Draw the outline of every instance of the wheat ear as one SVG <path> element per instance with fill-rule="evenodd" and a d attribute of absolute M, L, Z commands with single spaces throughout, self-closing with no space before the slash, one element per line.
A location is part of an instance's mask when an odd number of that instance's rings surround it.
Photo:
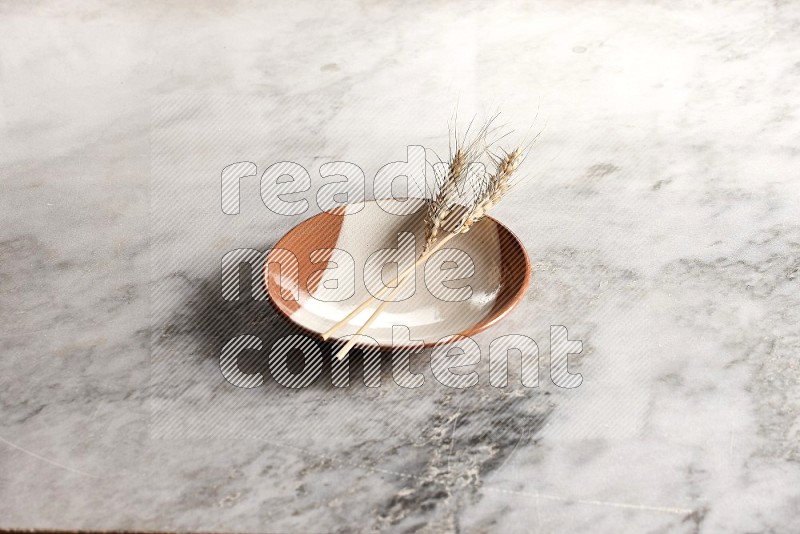
<path fill-rule="evenodd" d="M 429 203 L 425 219 L 425 244 L 423 250 L 428 250 L 437 239 L 439 233 L 451 212 L 458 198 L 459 185 L 467 165 L 466 160 L 466 152 L 459 147 L 454 154 L 449 167 L 449 171 L 445 181 Z"/>
<path fill-rule="evenodd" d="M 468 232 L 471 227 L 480 220 L 507 195 L 511 187 L 510 180 L 519 165 L 521 157 L 521 150 L 517 148 L 499 160 L 495 174 L 489 177 L 488 182 L 477 196 L 474 206 L 464 219 L 457 232 L 462 233 Z"/>

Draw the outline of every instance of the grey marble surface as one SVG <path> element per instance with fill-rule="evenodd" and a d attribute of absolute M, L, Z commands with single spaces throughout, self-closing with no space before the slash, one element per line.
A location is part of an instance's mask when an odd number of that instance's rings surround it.
<path fill-rule="evenodd" d="M 354 4 L 173 2 L 0 4 L 0 350 L 0 527 L 308 532 L 394 531 L 465 532 L 800 532 L 799 203 L 800 8 L 791 2 L 446 2 L 364 2 Z M 382 164 L 402 159 L 409 143 L 447 151 L 447 125 L 457 103 L 461 116 L 498 110 L 519 131 L 542 132 L 524 167 L 530 179 L 496 213 L 526 245 L 533 259 L 533 284 L 522 305 L 505 321 L 475 338 L 485 351 L 492 339 L 512 332 L 535 338 L 543 356 L 540 388 L 490 388 L 485 358 L 478 387 L 452 391 L 427 378 L 420 390 L 400 389 L 385 375 L 383 388 L 331 388 L 325 376 L 308 389 L 292 391 L 269 384 L 250 390 L 235 389 L 222 378 L 218 363 L 221 344 L 241 332 L 268 337 L 287 330 L 265 302 L 223 303 L 219 293 L 220 257 L 236 247 L 267 248 L 304 216 L 275 217 L 259 203 L 257 179 L 243 182 L 241 215 L 220 213 L 220 171 L 231 162 L 253 161 L 260 172 L 277 160 L 304 164 L 318 189 L 320 164 L 338 159 L 358 163 L 371 178 Z M 548 380 L 549 326 L 562 323 L 585 350 L 570 363 L 584 380 L 578 389 L 559 389 Z"/>

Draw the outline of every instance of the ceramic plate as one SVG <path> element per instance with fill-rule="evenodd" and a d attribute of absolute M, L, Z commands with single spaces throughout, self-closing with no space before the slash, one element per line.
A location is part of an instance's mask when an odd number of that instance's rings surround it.
<path fill-rule="evenodd" d="M 419 198 L 403 201 L 369 201 L 321 213 L 297 225 L 278 242 L 268 256 L 264 274 L 269 296 L 276 308 L 298 326 L 310 333 L 320 335 L 369 297 L 368 286 L 374 291 L 380 288 L 380 279 L 390 286 L 396 276 L 420 254 L 424 240 L 424 203 Z M 451 335 L 472 335 L 497 322 L 521 300 L 529 284 L 531 267 L 527 253 L 515 235 L 495 219 L 486 217 L 465 234 L 460 234 L 416 270 L 414 279 L 407 282 L 395 301 L 389 304 L 365 333 L 383 348 L 391 347 L 393 325 L 405 325 L 410 331 L 410 338 L 430 346 Z M 338 331 L 333 339 L 355 333 L 381 302 L 377 301 Z M 389 213 L 385 209 L 409 214 L 403 216 Z"/>

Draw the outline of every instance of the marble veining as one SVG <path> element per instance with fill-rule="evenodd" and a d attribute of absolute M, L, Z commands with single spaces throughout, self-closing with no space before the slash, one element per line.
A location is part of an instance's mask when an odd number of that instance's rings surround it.
<path fill-rule="evenodd" d="M 4 3 L 0 17 L 0 528 L 150 529 L 261 532 L 796 532 L 800 530 L 800 291 L 800 199 L 798 7 L 788 2 L 500 2 L 216 3 Z M 491 339 L 514 332 L 536 339 L 542 358 L 539 388 L 523 388 L 513 370 L 508 389 L 491 388 L 484 358 L 477 387 L 456 391 L 435 384 L 428 370 L 420 390 L 400 389 L 385 370 L 381 388 L 332 388 L 329 371 L 309 388 L 293 391 L 268 382 L 252 391 L 233 388 L 219 373 L 219 348 L 239 332 L 260 336 L 266 344 L 292 330 L 263 300 L 224 301 L 220 295 L 220 259 L 225 252 L 241 246 L 264 250 L 313 211 L 321 164 L 338 159 L 357 163 L 369 180 L 383 164 L 403 159 L 410 143 L 446 152 L 448 122 L 457 108 L 460 118 L 497 111 L 522 137 L 540 134 L 523 169 L 530 178 L 495 213 L 525 243 L 533 262 L 532 285 L 523 303 L 505 321 L 475 338 L 486 355 Z M 227 164 L 251 160 L 261 172 L 281 159 L 301 163 L 312 176 L 311 211 L 295 217 L 275 217 L 260 203 L 257 178 L 242 181 L 241 214 L 229 217 L 220 211 L 220 172 Z M 569 365 L 584 378 L 578 389 L 559 389 L 548 379 L 549 325 L 564 325 L 584 349 Z M 254 357 L 243 365 L 266 372 L 265 361 Z M 423 370 L 427 351 L 412 361 Z"/>

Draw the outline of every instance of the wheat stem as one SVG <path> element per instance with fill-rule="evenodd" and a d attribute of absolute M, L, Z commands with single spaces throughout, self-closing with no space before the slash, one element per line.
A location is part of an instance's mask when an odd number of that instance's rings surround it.
<path fill-rule="evenodd" d="M 394 279 L 393 283 L 398 285 L 384 286 L 373 295 L 369 297 L 356 308 L 322 334 L 323 340 L 327 340 L 336 332 L 364 310 L 370 306 L 376 300 L 382 298 L 384 294 L 395 288 L 400 286 L 407 276 L 413 272 L 443 246 L 458 234 L 448 234 L 441 239 L 437 244 L 423 253 L 416 261 L 414 265 L 407 268 L 403 271 Z"/>
<path fill-rule="evenodd" d="M 405 282 L 410 276 L 401 279 L 397 285 L 392 290 L 387 300 L 382 302 L 368 319 L 336 354 L 335 358 L 340 361 L 350 351 L 357 341 L 358 337 L 362 335 L 367 330 L 377 318 L 386 306 L 391 302 L 393 297 L 397 294 Z"/>

